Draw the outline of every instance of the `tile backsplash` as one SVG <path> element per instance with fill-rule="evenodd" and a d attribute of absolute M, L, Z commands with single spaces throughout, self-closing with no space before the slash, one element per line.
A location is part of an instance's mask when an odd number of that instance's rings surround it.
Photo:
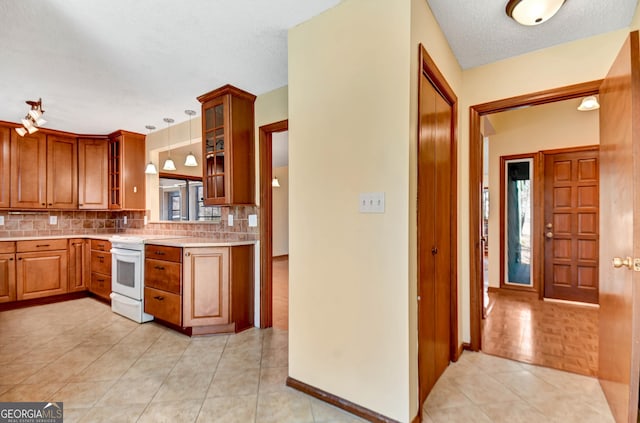
<path fill-rule="evenodd" d="M 4 217 L 4 225 L 0 225 L 0 238 L 9 237 L 80 235 L 123 233 L 137 234 L 168 235 L 211 238 L 223 240 L 259 240 L 259 227 L 248 227 L 248 214 L 258 214 L 258 206 L 232 206 L 222 208 L 222 218 L 220 223 L 200 223 L 196 222 L 174 223 L 165 222 L 144 224 L 145 212 L 117 211 L 12 211 L 5 210 L 0 211 L 0 217 Z M 234 214 L 234 226 L 228 226 L 226 220 L 229 214 Z M 56 224 L 50 224 L 50 216 L 56 216 L 57 220 Z M 127 225 L 123 224 L 125 215 L 127 219 Z"/>

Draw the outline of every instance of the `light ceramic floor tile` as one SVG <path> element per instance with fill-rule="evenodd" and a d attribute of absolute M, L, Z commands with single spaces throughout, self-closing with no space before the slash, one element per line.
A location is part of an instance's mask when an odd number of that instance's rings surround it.
<path fill-rule="evenodd" d="M 168 376 L 164 381 L 161 387 L 152 401 L 156 402 L 187 400 L 201 400 L 205 398 L 210 385 L 213 374 L 209 373 L 202 373 L 196 375 L 192 374 Z"/>
<path fill-rule="evenodd" d="M 257 394 L 260 377 L 260 369 L 250 369 L 234 371 L 218 371 L 213 378 L 206 397 L 231 396 L 253 395 Z"/>
<path fill-rule="evenodd" d="M 441 378 L 436 384 L 430 394 L 425 401 L 424 406 L 427 410 L 432 409 L 448 408 L 457 407 L 461 407 L 473 405 L 473 403 L 456 385 L 449 381 Z"/>
<path fill-rule="evenodd" d="M 260 395 L 258 401 L 256 423 L 313 423 L 314 421 L 311 409 L 310 398 L 297 392 L 289 391 L 276 392 Z"/>
<path fill-rule="evenodd" d="M 255 395 L 248 396 L 218 397 L 207 398 L 203 403 L 197 419 L 197 423 L 246 423 L 255 421 L 257 396 Z"/>
<path fill-rule="evenodd" d="M 185 401 L 165 402 L 153 402 L 146 408 L 144 412 L 137 421 L 137 423 L 190 423 L 195 422 L 201 407 L 203 401 L 195 400 L 189 400 Z"/>
<path fill-rule="evenodd" d="M 523 398 L 534 397 L 541 394 L 558 392 L 557 388 L 531 373 L 525 370 L 520 371 L 503 373 L 493 373 L 492 377 L 504 385 Z"/>
<path fill-rule="evenodd" d="M 113 384 L 113 381 L 108 381 L 104 382 L 90 382 L 68 383 L 55 393 L 47 400 L 54 402 L 64 402 L 65 422 L 67 409 L 82 408 L 89 408 L 95 405 L 98 400 L 104 395 Z"/>
<path fill-rule="evenodd" d="M 472 374 L 464 376 L 460 376 L 452 380 L 459 390 L 475 404 L 484 404 L 488 403 L 513 401 L 519 399 L 515 393 L 497 381 L 487 374 Z M 434 415 L 430 413 L 432 417 Z"/>
<path fill-rule="evenodd" d="M 44 383 L 42 384 L 29 384 L 31 385 L 24 384 L 16 385 L 12 388 L 1 395 L 0 396 L 0 402 L 10 402 L 14 401 L 23 402 L 32 402 L 47 401 L 51 396 L 65 385 L 64 383 Z"/>
<path fill-rule="evenodd" d="M 336 407 L 314 398 L 310 399 L 312 413 L 315 423 L 361 423 L 365 421 Z"/>
<path fill-rule="evenodd" d="M 259 393 L 264 393 L 273 392 L 291 389 L 286 386 L 286 380 L 288 376 L 288 367 L 273 367 L 271 368 L 262 368 L 260 372 Z"/>
<path fill-rule="evenodd" d="M 147 404 L 131 404 L 127 405 L 116 405 L 104 407 L 95 407 L 89 410 L 87 414 L 80 420 L 83 423 L 112 423 L 116 422 L 121 423 L 135 423 L 143 412 Z"/>
<path fill-rule="evenodd" d="M 443 422 L 450 423 L 492 423 L 488 416 L 483 413 L 479 407 L 472 405 L 469 406 L 449 408 L 445 408 L 427 411 L 428 414 L 435 423 L 439 423 Z"/>
<path fill-rule="evenodd" d="M 480 408 L 490 419 L 493 423 L 520 423 L 543 422 L 545 421 L 546 417 L 530 405 L 524 401 L 514 401 L 516 402 L 489 404 L 481 405 Z"/>
<path fill-rule="evenodd" d="M 98 407 L 115 406 L 126 404 L 148 404 L 162 385 L 164 379 L 161 377 L 147 377 L 149 378 L 131 379 L 122 379 L 116 382 L 107 392 L 97 404 Z"/>

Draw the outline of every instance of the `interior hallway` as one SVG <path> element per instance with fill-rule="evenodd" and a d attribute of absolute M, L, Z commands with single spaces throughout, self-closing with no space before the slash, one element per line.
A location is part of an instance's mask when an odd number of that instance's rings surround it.
<path fill-rule="evenodd" d="M 272 312 L 272 324 L 275 329 L 288 330 L 288 273 L 288 256 L 281 256 L 279 257 L 274 257 L 272 263 Z"/>

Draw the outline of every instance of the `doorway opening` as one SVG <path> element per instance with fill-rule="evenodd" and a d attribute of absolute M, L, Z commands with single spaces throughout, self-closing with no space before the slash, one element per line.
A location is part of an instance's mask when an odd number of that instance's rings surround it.
<path fill-rule="evenodd" d="M 284 182 L 288 190 L 288 158 L 285 166 L 274 167 L 274 164 L 282 165 L 282 157 L 274 163 L 274 139 L 277 147 L 282 147 L 285 142 L 288 148 L 288 119 L 259 127 L 260 195 L 261 222 L 260 229 L 260 275 L 260 328 L 274 327 L 274 190 L 282 190 Z M 279 233 L 275 237 L 277 243 L 275 247 L 280 257 L 276 264 L 277 288 L 276 304 L 278 308 L 276 321 L 279 327 L 288 321 L 288 301 L 284 296 L 288 291 L 288 214 L 285 224 L 279 219 L 275 226 Z M 288 206 L 283 207 L 282 195 L 284 191 L 279 191 L 275 197 L 278 201 L 275 206 L 275 210 L 280 218 Z M 274 177 L 278 177 L 279 187 L 275 187 Z M 286 166 L 286 182 L 284 172 Z M 286 280 L 287 286 L 282 285 Z M 287 315 L 283 316 L 286 309 Z M 287 233 L 283 235 L 285 228 Z M 288 194 L 286 200 L 288 205 Z"/>

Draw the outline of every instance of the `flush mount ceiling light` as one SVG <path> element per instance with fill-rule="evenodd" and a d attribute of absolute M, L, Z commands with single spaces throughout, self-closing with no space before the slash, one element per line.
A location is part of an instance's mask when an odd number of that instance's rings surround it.
<path fill-rule="evenodd" d="M 184 166 L 191 167 L 199 166 L 198 165 L 197 160 L 194 154 L 190 151 L 188 155 L 187 155 L 185 159 Z M 191 133 L 191 120 L 192 116 L 196 114 L 196 112 L 192 110 L 185 110 L 185 115 L 186 113 L 189 117 L 189 145 L 191 145 L 192 138 Z"/>
<path fill-rule="evenodd" d="M 157 174 L 157 169 L 155 165 L 151 160 L 146 166 L 145 170 L 145 174 Z M 150 132 L 156 129 L 156 127 L 152 125 L 146 125 L 145 128 Z"/>
<path fill-rule="evenodd" d="M 506 14 L 517 22 L 523 25 L 530 26 L 538 25 L 545 22 L 556 14 L 565 2 L 565 0 L 509 0 L 506 6 Z"/>
<path fill-rule="evenodd" d="M 25 101 L 31 108 L 25 116 L 21 121 L 23 126 L 21 127 L 15 128 L 16 132 L 21 136 L 23 136 L 27 133 L 31 134 L 38 131 L 38 127 L 43 125 L 47 123 L 47 122 L 43 117 L 44 110 L 42 110 L 42 102 L 41 98 L 37 101 Z"/>
<path fill-rule="evenodd" d="M 596 96 L 589 96 L 583 98 L 581 103 L 578 107 L 577 110 L 582 111 L 588 111 L 595 110 L 599 109 L 600 106 L 598 100 Z"/>
<path fill-rule="evenodd" d="M 171 158 L 171 152 L 170 141 L 169 132 L 170 124 L 174 122 L 174 119 L 170 118 L 165 118 L 163 119 L 167 124 L 167 137 L 168 153 L 168 157 L 165 161 L 163 165 L 163 170 L 168 171 L 175 171 L 176 169 L 175 165 L 172 159 Z"/>

